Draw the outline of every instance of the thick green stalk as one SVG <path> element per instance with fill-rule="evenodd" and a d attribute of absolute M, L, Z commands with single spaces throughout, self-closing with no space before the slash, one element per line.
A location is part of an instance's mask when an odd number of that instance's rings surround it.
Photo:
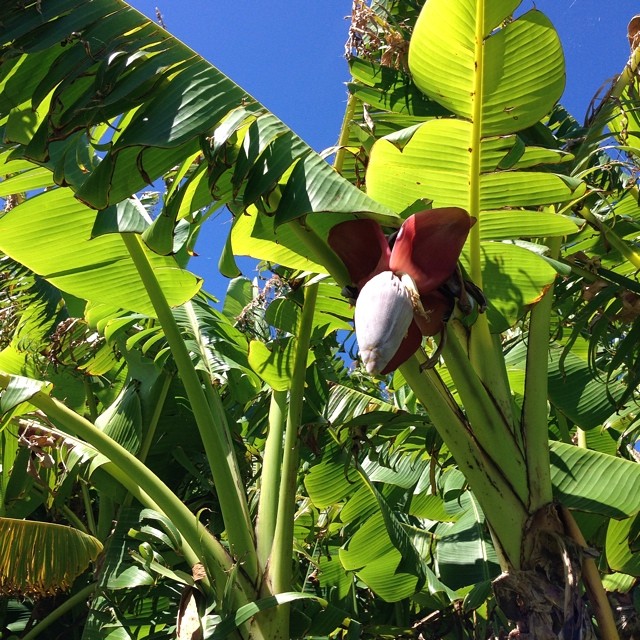
<path fill-rule="evenodd" d="M 285 433 L 281 477 L 273 548 L 269 562 L 269 575 L 272 593 L 277 594 L 291 590 L 291 570 L 293 550 L 293 537 L 299 455 L 299 432 L 303 406 L 306 369 L 318 289 L 318 284 L 313 284 L 305 287 L 304 305 L 297 340 L 294 365 L 289 396 L 289 403 Z M 279 637 L 288 638 L 289 606 L 283 605 L 277 609 L 277 626 Z"/>
<path fill-rule="evenodd" d="M 528 336 L 524 395 L 521 425 L 526 455 L 529 492 L 529 512 L 533 513 L 553 500 L 550 468 L 548 422 L 548 364 L 551 309 L 553 304 L 553 284 L 531 311 Z M 551 251 L 551 257 L 558 258 L 561 241 L 559 237 L 548 240 Z"/>
<path fill-rule="evenodd" d="M 424 363 L 424 356 L 416 355 L 400 367 L 400 371 L 422 404 L 427 408 L 430 418 L 467 479 L 482 507 L 491 525 L 501 558 L 503 570 L 520 568 L 520 555 L 523 535 L 528 515 L 526 508 L 502 472 L 480 446 L 462 412 L 435 371 L 430 369 L 421 372 L 420 365 Z"/>
<path fill-rule="evenodd" d="M 212 389 L 206 394 L 174 317 L 147 257 L 140 236 L 124 233 L 122 237 L 149 296 L 170 348 L 197 424 L 211 469 L 232 553 L 236 559 L 242 563 L 243 570 L 254 585 L 258 583 L 258 569 L 257 558 L 243 485 L 226 423 L 220 420 L 220 412 L 216 410 L 217 416 L 213 415 L 210 404 L 218 394 Z"/>
<path fill-rule="evenodd" d="M 571 513 L 566 507 L 560 507 L 560 513 L 567 532 L 573 540 L 585 550 L 582 563 L 583 581 L 585 588 L 593 609 L 594 615 L 598 623 L 599 636 L 604 640 L 619 640 L 618 630 L 606 592 L 603 586 L 599 570 L 593 557 L 586 551 L 589 547 Z"/>
<path fill-rule="evenodd" d="M 251 518 L 246 499 L 244 499 L 245 493 L 244 485 L 235 455 L 233 442 L 225 411 L 220 397 L 213 385 L 213 371 L 207 370 L 210 372 L 198 371 L 202 386 L 214 423 L 221 426 L 221 435 L 225 440 L 225 446 L 224 450 L 228 467 L 231 471 L 238 495 L 243 497 L 240 501 L 240 505 L 243 510 L 243 521 L 248 523 L 247 535 L 250 539 L 249 544 L 253 554 L 250 558 L 250 562 L 254 562 L 255 550 L 255 543 L 251 526 Z M 207 363 L 206 344 L 200 329 L 197 317 L 192 302 L 188 301 L 184 306 L 191 326 L 192 333 L 199 347 L 203 360 Z"/>
<path fill-rule="evenodd" d="M 517 435 L 518 429 L 514 418 L 510 391 L 507 379 L 504 372 L 504 362 L 501 350 L 496 347 L 496 343 L 491 334 L 486 314 L 480 314 L 470 330 L 469 351 L 470 362 L 485 386 L 491 390 L 493 398 L 507 422 L 513 434 Z"/>
<path fill-rule="evenodd" d="M 261 569 L 264 570 L 272 550 L 275 531 L 281 471 L 280 467 L 282 458 L 284 432 L 287 410 L 287 391 L 273 391 L 271 397 L 268 425 L 268 432 L 264 450 L 260 483 L 260 490 L 256 528 L 256 534 L 258 558 Z"/>
<path fill-rule="evenodd" d="M 528 497 L 527 474 L 523 451 L 520 449 L 508 422 L 493 399 L 492 392 L 485 387 L 472 366 L 458 340 L 454 326 L 458 321 L 454 319 L 447 325 L 447 345 L 443 352 L 443 357 L 466 412 L 467 417 L 477 441 L 493 460 L 497 468 L 501 469 L 503 474 L 521 501 L 526 504 Z"/>

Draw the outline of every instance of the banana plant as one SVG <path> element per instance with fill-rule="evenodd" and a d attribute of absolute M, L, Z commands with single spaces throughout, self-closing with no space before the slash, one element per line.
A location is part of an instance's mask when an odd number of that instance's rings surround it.
<path fill-rule="evenodd" d="M 396 111 L 414 117 L 383 138 L 368 141 L 367 193 L 396 210 L 410 213 L 422 199 L 441 207 L 454 205 L 468 210 L 475 220 L 463 261 L 474 282 L 484 288 L 490 307 L 470 328 L 462 317 L 450 320 L 442 356 L 460 402 L 451 396 L 438 371 L 424 372 L 424 359 L 400 366 L 400 372 L 427 407 L 487 515 L 505 575 L 495 582 L 496 595 L 505 609 L 517 618 L 522 631 L 537 627 L 533 608 L 513 606 L 505 597 L 527 602 L 526 594 L 545 574 L 549 584 L 564 583 L 551 573 L 553 546 L 563 535 L 570 539 L 571 523 L 557 517 L 550 471 L 547 398 L 563 394 L 547 388 L 549 338 L 554 275 L 552 265 L 558 256 L 562 237 L 577 232 L 570 219 L 561 215 L 586 198 L 585 185 L 567 175 L 573 157 L 557 149 L 536 147 L 529 141 L 540 139 L 538 122 L 549 113 L 562 92 L 564 72 L 561 48 L 550 23 L 536 10 L 513 17 L 519 2 L 461 3 L 454 8 L 436 0 L 426 2 L 412 35 L 407 62 L 413 78 L 399 91 L 403 74 L 387 72 L 368 60 L 355 61 L 352 66 L 361 81 L 353 95 L 386 108 L 396 100 Z M 532 307 L 527 325 L 518 325 L 526 338 L 527 350 L 519 356 L 523 379 L 516 389 L 522 400 L 517 401 L 497 336 L 524 314 L 521 304 Z M 558 633 L 565 616 L 561 607 L 549 610 L 547 634 Z M 369 109 L 365 123 L 371 135 L 376 123 L 376 113 Z M 434 106 L 436 102 L 450 117 L 436 117 Z M 540 539 L 557 540 L 541 551 Z M 600 623 L 611 633 L 616 634 L 609 621 Z M 536 58 L 545 64 L 529 65 Z"/>
<path fill-rule="evenodd" d="M 588 425 L 583 416 L 610 390 L 590 379 L 587 367 L 549 343 L 555 281 L 573 268 L 560 260 L 562 240 L 578 230 L 571 214 L 592 197 L 587 177 L 550 132 L 552 110 L 563 89 L 564 67 L 558 38 L 548 20 L 536 10 L 519 14 L 516 0 L 425 2 L 405 51 L 402 38 L 416 14 L 382 2 L 366 14 L 371 41 L 391 43 L 377 63 L 365 37 L 352 40 L 360 56 L 350 62 L 354 79 L 334 169 L 236 84 L 120 0 L 98 0 L 89 9 L 79 0 L 53 0 L 43 3 L 10 2 L 3 17 L 0 112 L 4 135 L 1 192 L 12 204 L 0 221 L 0 250 L 52 285 L 85 323 L 128 353 L 152 354 L 163 371 L 155 388 L 166 400 L 170 388 L 187 397 L 219 498 L 223 524 L 215 537 L 145 462 L 152 439 L 141 440 L 136 420 L 116 421 L 121 406 L 137 407 L 134 379 L 118 380 L 118 393 L 83 417 L 58 389 L 29 381 L 37 376 L 16 339 L 1 356 L 3 396 L 10 410 L 27 401 L 106 460 L 101 466 L 137 500 L 157 515 L 194 571 L 209 608 L 206 631 L 214 636 L 289 637 L 289 602 L 309 597 L 294 585 L 291 563 L 304 412 L 316 403 L 307 376 L 319 376 L 312 354 L 333 331 L 345 328 L 346 301 L 338 302 L 331 280 L 355 295 L 379 265 L 355 274 L 348 229 L 370 227 L 386 270 L 406 273 L 410 300 L 399 327 L 413 335 L 393 335 L 392 360 L 367 367 L 370 374 L 400 367 L 387 381 L 393 401 L 425 421 L 414 400 L 418 398 L 463 475 L 444 474 L 439 485 L 461 497 L 440 520 L 455 519 L 450 536 L 489 524 L 492 540 L 481 538 L 482 549 L 505 573 L 493 584 L 500 605 L 522 632 L 556 633 L 574 613 L 579 625 L 590 626 L 576 590 L 582 565 L 604 637 L 615 637 L 592 564 L 582 558 L 580 535 L 567 508 L 584 509 L 607 518 L 635 518 L 640 506 L 628 496 L 639 472 L 633 463 L 549 439 L 549 414 L 593 429 L 616 412 L 607 398 Z M 411 531 L 399 517 L 399 490 L 377 486 L 396 464 L 361 456 L 354 441 L 350 458 L 339 451 L 346 431 L 331 431 L 325 454 L 304 482 L 316 510 L 346 496 L 341 522 L 357 531 L 339 553 L 341 571 L 319 562 L 343 594 L 353 573 L 390 601 L 441 593 L 456 598 L 425 563 L 426 538 Z M 270 323 L 285 336 L 248 342 L 212 314 L 198 293 L 201 281 L 184 269 L 201 225 L 223 204 L 235 215 L 220 269 L 225 275 L 238 276 L 234 255 L 248 255 L 289 268 L 292 298 L 270 308 Z M 255 524 L 221 384 L 232 393 L 268 397 L 268 426 Z M 372 403 L 379 385 L 369 382 L 366 394 L 340 385 L 327 396 L 339 407 L 348 393 L 358 411 L 332 419 L 356 432 L 372 420 L 371 407 L 392 411 L 393 404 Z M 406 242 L 444 257 L 441 275 L 428 286 L 418 283 L 429 261 L 407 267 Z M 135 194 L 163 175 L 169 185 L 158 214 L 151 220 Z M 431 470 L 421 457 L 389 485 L 406 491 Z M 423 227 L 442 233 L 443 247 L 419 243 Z M 612 523 L 611 548 L 628 534 L 633 522 Z M 568 376 L 570 390 L 589 378 L 588 393 L 576 399 L 560 388 Z M 428 359 L 419 349 L 423 333 L 441 343 Z M 195 579 L 173 572 L 192 605 Z M 271 331 L 259 315 L 246 320 L 257 337 Z M 315 595 L 319 602 L 354 633 L 358 626 Z M 409 514 L 435 515 L 429 494 Z M 593 469 L 616 478 L 607 488 L 588 478 Z M 399 229 L 398 250 L 387 247 L 385 234 Z M 296 298 L 300 277 L 312 272 L 327 281 L 307 281 Z M 625 553 L 615 556 L 618 570 L 634 568 Z M 501 340 L 507 331 L 515 345 L 505 357 Z M 465 227 L 448 248 L 446 230 Z M 375 533 L 381 561 L 366 547 Z M 424 295 L 433 295 L 441 306 L 424 308 Z M 453 268 L 468 231 L 460 272 Z M 377 343 L 395 327 L 377 328 Z M 436 317 L 435 329 L 423 327 L 431 314 Z M 170 386 L 175 366 L 181 386 Z M 465 292 L 476 291 L 476 310 Z M 229 375 L 219 362 L 234 362 Z"/>

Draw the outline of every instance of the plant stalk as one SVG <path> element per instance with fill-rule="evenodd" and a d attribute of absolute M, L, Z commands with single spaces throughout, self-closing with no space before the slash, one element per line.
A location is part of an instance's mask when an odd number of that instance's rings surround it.
<path fill-rule="evenodd" d="M 217 394 L 214 389 L 203 388 L 174 316 L 154 273 L 139 235 L 124 233 L 122 237 L 146 289 L 170 348 L 197 424 L 213 476 L 232 553 L 235 558 L 242 562 L 243 569 L 252 584 L 258 583 L 258 572 L 257 555 L 252 535 L 252 527 L 242 481 L 226 421 L 222 421 L 214 398 Z M 212 413 L 210 402 L 213 402 L 216 415 Z"/>
<path fill-rule="evenodd" d="M 299 432 L 303 406 L 307 362 L 318 290 L 318 283 L 305 287 L 304 303 L 297 340 L 285 432 L 283 457 L 273 549 L 269 561 L 269 576 L 273 595 L 291 590 L 294 520 L 296 505 L 298 465 L 299 459 Z M 281 605 L 276 612 L 276 623 L 280 636 L 288 639 L 289 613 L 289 605 Z"/>
<path fill-rule="evenodd" d="M 458 321 L 454 319 L 447 324 L 447 345 L 443 352 L 443 357 L 465 409 L 468 420 L 478 443 L 494 462 L 496 467 L 508 479 L 511 486 L 522 503 L 526 504 L 528 495 L 527 478 L 525 459 L 506 418 L 501 412 L 490 391 L 485 387 L 473 368 L 458 340 L 454 326 Z"/>
<path fill-rule="evenodd" d="M 594 558 L 585 555 L 582 562 L 583 582 L 588 596 L 593 608 L 594 615 L 598 623 L 598 629 L 602 640 L 619 640 L 619 635 L 609 602 Z M 560 506 L 560 513 L 567 532 L 573 540 L 586 550 L 588 546 L 577 524 L 570 511 L 566 507 Z"/>
<path fill-rule="evenodd" d="M 526 453 L 529 494 L 529 512 L 534 513 L 553 500 L 550 470 L 548 419 L 548 363 L 550 322 L 554 288 L 552 284 L 531 311 L 528 336 L 525 381 L 521 426 Z M 556 258 L 560 253 L 561 238 L 552 238 L 547 241 L 551 251 L 551 257 Z"/>
<path fill-rule="evenodd" d="M 329 246 L 310 226 L 303 223 L 299 220 L 295 220 L 289 223 L 289 228 L 299 240 L 303 243 L 310 255 L 309 257 L 318 264 L 324 266 L 339 286 L 345 286 L 351 283 L 351 278 L 343 262 Z"/>
<path fill-rule="evenodd" d="M 486 515 L 498 543 L 504 570 L 519 569 L 522 538 L 528 516 L 526 508 L 504 475 L 478 443 L 463 413 L 436 372 L 430 368 L 423 372 L 420 367 L 426 360 L 423 355 L 415 355 L 400 367 L 400 371 L 420 402 L 427 408 L 430 418 L 467 479 L 474 493 Z"/>
<path fill-rule="evenodd" d="M 273 546 L 277 513 L 281 472 L 280 468 L 283 450 L 283 440 L 287 411 L 287 392 L 272 390 L 268 423 L 268 432 L 265 444 L 260 485 L 260 490 L 256 528 L 256 534 L 258 558 L 261 569 L 264 570 Z"/>

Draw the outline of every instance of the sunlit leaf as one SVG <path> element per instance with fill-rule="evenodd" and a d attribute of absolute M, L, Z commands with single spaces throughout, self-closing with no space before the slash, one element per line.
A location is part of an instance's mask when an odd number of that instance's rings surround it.
<path fill-rule="evenodd" d="M 422 91 L 461 117 L 473 119 L 482 136 L 510 133 L 534 124 L 544 116 L 561 96 L 565 81 L 562 49 L 557 34 L 544 14 L 535 10 L 526 13 L 513 21 L 503 22 L 520 4 L 519 0 L 477 4 L 472 0 L 463 0 L 453 7 L 445 0 L 429 0 L 420 15 L 410 45 L 409 62 L 414 80 Z M 484 18 L 482 40 L 477 40 L 476 23 L 480 15 Z M 488 7 L 480 14 L 479 7 Z"/>
<path fill-rule="evenodd" d="M 0 249 L 60 288 L 84 299 L 107 303 L 153 315 L 154 311 L 142 282 L 119 235 L 111 234 L 90 239 L 96 213 L 74 198 L 70 189 L 59 188 L 36 196 L 16 207 L 0 219 Z M 202 282 L 192 274 L 178 267 L 173 258 L 149 254 L 149 259 L 167 299 L 171 305 L 180 304 L 194 295 Z"/>

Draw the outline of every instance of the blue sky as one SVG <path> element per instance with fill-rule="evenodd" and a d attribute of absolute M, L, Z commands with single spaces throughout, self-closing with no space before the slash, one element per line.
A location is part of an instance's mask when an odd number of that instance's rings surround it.
<path fill-rule="evenodd" d="M 274 113 L 316 150 L 320 151 L 335 144 L 346 104 L 346 90 L 344 84 L 349 78 L 343 51 L 348 30 L 351 0 L 261 0 L 129 0 L 132 6 L 154 19 L 156 5 L 161 12 L 168 30 L 225 73 Z M 640 10 L 637 0 L 617 0 L 614 4 L 597 0 L 536 0 L 535 7 L 549 16 L 559 33 L 565 53 L 567 69 L 567 85 L 562 102 L 573 115 L 582 121 L 593 96 L 603 83 L 622 70 L 629 56 L 626 28 L 628 21 Z M 205 277 L 205 289 L 222 298 L 227 285 L 217 273 L 217 259 L 229 225 L 223 220 L 211 221 L 197 248 L 200 255 L 189 264 L 192 270 Z M 525 10 L 534 7 L 532 0 L 525 0 L 520 7 Z M 226 225 L 221 234 L 220 224 Z"/>

